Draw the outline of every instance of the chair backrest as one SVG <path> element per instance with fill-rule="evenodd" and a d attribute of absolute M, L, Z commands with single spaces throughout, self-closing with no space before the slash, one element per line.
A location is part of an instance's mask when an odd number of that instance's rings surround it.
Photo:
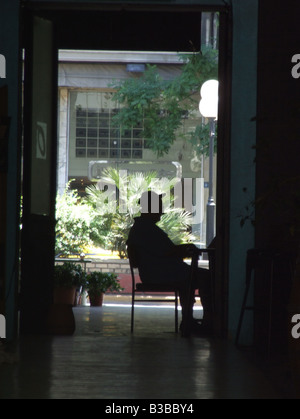
<path fill-rule="evenodd" d="M 127 254 L 129 259 L 130 265 L 133 268 L 137 268 L 138 266 L 138 260 L 136 252 L 133 246 L 131 245 L 127 245 Z"/>
<path fill-rule="evenodd" d="M 138 266 L 137 255 L 135 250 L 134 247 L 127 244 L 127 254 L 129 259 L 130 267 L 132 282 L 132 292 L 134 296 L 135 286 L 135 276 L 134 269 L 139 267 Z"/>

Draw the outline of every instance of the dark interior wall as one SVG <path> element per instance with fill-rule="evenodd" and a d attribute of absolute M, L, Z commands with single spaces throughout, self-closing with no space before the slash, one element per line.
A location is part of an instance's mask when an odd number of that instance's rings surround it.
<path fill-rule="evenodd" d="M 284 4 L 284 12 L 280 4 L 271 0 L 264 0 L 259 2 L 259 24 L 257 110 L 256 176 L 256 221 L 255 225 L 256 241 L 256 247 L 266 249 L 277 249 L 282 253 L 276 262 L 273 286 L 273 295 L 271 299 L 270 286 L 267 275 L 262 273 L 257 275 L 255 299 L 263 302 L 263 309 L 256 321 L 257 326 L 255 333 L 258 346 L 262 346 L 268 333 L 267 312 L 269 302 L 276 308 L 273 312 L 272 319 L 272 347 L 284 350 L 287 340 L 289 331 L 288 306 L 291 289 L 292 274 L 284 254 L 285 250 L 294 258 L 299 237 L 296 233 L 297 223 L 299 233 L 300 195 L 300 163 L 300 80 L 293 77 L 291 71 L 293 66 L 292 59 L 293 55 L 300 52 L 299 33 L 299 23 L 300 3 L 296 0 L 287 0 Z"/>
<path fill-rule="evenodd" d="M 20 121 L 18 116 L 20 108 L 20 74 L 21 69 L 20 65 L 19 36 L 19 0 L 1 1 L 0 12 L 0 53 L 5 57 L 6 65 L 5 77 L 0 77 L 1 115 L 10 117 L 9 135 L 8 139 L 7 152 L 0 160 L 4 159 L 6 168 L 2 172 L 0 176 L 1 192 L 1 196 L 0 200 L 1 212 L 5 216 L 1 220 L 0 231 L 1 241 L 1 277 L 4 273 L 4 294 L 2 294 L 2 304 L 4 308 L 6 320 L 6 333 L 7 339 L 11 339 L 15 333 L 16 329 L 16 290 L 18 274 L 19 238 L 20 190 Z"/>
<path fill-rule="evenodd" d="M 261 247 L 270 246 L 293 246 L 293 238 L 290 234 L 290 227 L 294 225 L 295 208 L 295 193 L 299 198 L 300 183 L 299 179 L 300 167 L 300 79 L 293 78 L 291 72 L 293 65 L 291 61 L 294 54 L 300 53 L 299 30 L 299 23 L 300 3 L 296 0 L 286 0 L 284 7 L 284 14 L 282 7 L 271 0 L 260 1 L 259 12 L 259 38 L 258 53 L 257 147 L 256 151 L 257 157 L 256 163 L 257 169 L 257 198 L 263 198 L 263 204 L 258 206 L 257 213 L 256 244 Z"/>
<path fill-rule="evenodd" d="M 229 225 L 229 247 L 228 251 L 229 267 L 229 299 L 228 303 L 229 319 L 229 335 L 235 337 L 245 286 L 246 251 L 254 246 L 254 229 L 248 222 L 241 228 L 240 222 L 244 209 L 255 196 L 255 153 L 253 149 L 256 139 L 256 122 L 252 120 L 256 113 L 257 98 L 256 94 L 257 80 L 257 44 L 264 41 L 257 38 L 258 0 L 234 0 L 232 14 L 232 76 L 231 83 L 230 140 L 225 146 L 230 150 L 230 166 L 228 183 L 230 204 Z M 243 324 L 243 331 L 251 337 L 252 324 Z M 230 61 L 230 48 L 227 52 Z M 222 217 L 227 217 L 225 212 Z"/>

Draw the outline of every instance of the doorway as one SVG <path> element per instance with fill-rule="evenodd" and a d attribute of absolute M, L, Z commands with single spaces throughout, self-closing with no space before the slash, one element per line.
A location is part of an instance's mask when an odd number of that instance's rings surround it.
<path fill-rule="evenodd" d="M 215 297 L 218 317 L 217 328 L 219 334 L 226 335 L 227 315 L 227 301 L 223 299 L 227 284 L 227 260 L 228 223 L 225 216 L 229 198 L 228 193 L 229 163 L 228 148 L 229 140 L 229 124 L 224 123 L 229 120 L 229 95 L 224 94 L 229 91 L 230 65 L 226 59 L 230 40 L 229 13 L 226 7 L 176 6 L 131 6 L 95 5 L 83 8 L 77 5 L 61 6 L 57 8 L 39 4 L 39 9 L 29 3 L 25 15 L 25 27 L 32 27 L 32 36 L 26 46 L 25 62 L 37 63 L 34 59 L 40 54 L 38 47 L 34 42 L 39 31 L 37 21 L 42 21 L 50 44 L 48 50 L 53 52 L 48 58 L 51 63 L 52 72 L 47 84 L 51 91 L 51 99 L 48 111 L 49 126 L 56 126 L 56 98 L 54 92 L 57 81 L 57 54 L 59 49 L 156 51 L 180 51 L 200 50 L 201 16 L 203 12 L 218 11 L 220 16 L 219 75 L 220 86 L 219 95 L 218 142 L 216 195 L 218 204 L 216 214 L 216 231 L 218 235 L 218 256 L 216 271 L 221 274 L 215 289 Z M 48 138 L 53 139 L 48 143 L 49 151 L 45 162 L 41 153 L 44 149 L 45 141 L 45 123 L 29 112 L 34 99 L 34 92 L 40 92 L 39 79 L 32 68 L 27 72 L 26 79 L 24 118 L 25 122 L 24 163 L 24 173 L 31 174 L 24 177 L 24 218 L 22 238 L 22 253 L 21 302 L 21 316 L 24 332 L 41 329 L 47 304 L 51 298 L 51 274 L 53 262 L 55 217 L 56 176 L 54 172 L 56 167 L 57 142 L 55 129 Z M 41 148 L 31 142 L 33 122 L 34 117 L 39 130 L 38 138 L 41 142 Z M 46 171 L 43 185 L 39 184 L 40 178 L 34 176 L 34 171 L 40 172 L 40 163 Z M 46 208 L 40 208 L 40 190 L 44 190 Z M 39 324 L 34 325 L 36 317 L 40 319 Z M 42 103 L 40 95 L 36 103 Z M 49 267 L 45 278 L 45 266 Z M 31 268 L 35 259 L 35 270 Z M 153 34 L 154 21 L 156 30 Z M 38 165 L 31 164 L 35 160 Z M 35 304 L 38 299 L 39 307 Z"/>

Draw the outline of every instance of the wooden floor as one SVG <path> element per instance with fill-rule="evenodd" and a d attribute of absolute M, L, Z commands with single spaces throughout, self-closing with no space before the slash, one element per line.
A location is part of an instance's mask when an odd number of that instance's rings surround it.
<path fill-rule="evenodd" d="M 134 335 L 130 334 L 130 307 L 121 305 L 107 305 L 99 308 L 83 306 L 73 308 L 76 321 L 76 330 L 73 336 L 28 336 L 20 338 L 17 347 L 16 359 L 14 363 L 1 363 L 0 368 L 0 399 L 105 399 L 110 400 L 127 399 L 193 400 L 208 399 L 262 399 L 284 398 L 277 386 L 254 365 L 243 352 L 237 350 L 231 342 L 212 339 L 194 337 L 186 339 L 174 333 L 174 313 L 170 308 L 137 307 Z"/>

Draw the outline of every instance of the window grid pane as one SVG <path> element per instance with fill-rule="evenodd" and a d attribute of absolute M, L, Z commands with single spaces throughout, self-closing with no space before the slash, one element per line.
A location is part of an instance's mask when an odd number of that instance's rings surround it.
<path fill-rule="evenodd" d="M 112 118 L 118 111 L 118 109 L 96 109 L 90 108 L 84 109 L 79 106 L 76 110 L 76 158 L 108 158 L 143 159 L 144 140 L 141 136 L 143 123 L 139 123 L 139 126 L 124 130 L 112 124 Z"/>

